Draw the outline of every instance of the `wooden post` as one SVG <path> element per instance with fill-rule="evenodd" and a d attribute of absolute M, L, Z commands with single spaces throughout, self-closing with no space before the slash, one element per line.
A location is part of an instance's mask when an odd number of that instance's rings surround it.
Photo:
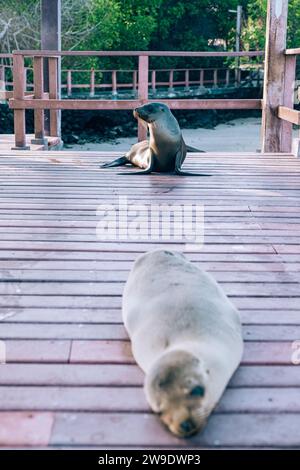
<path fill-rule="evenodd" d="M 113 98 L 115 98 L 116 100 L 117 94 L 117 72 L 118 71 L 114 70 L 112 72 L 112 94 Z"/>
<path fill-rule="evenodd" d="M 148 56 L 139 56 L 138 73 L 138 98 L 144 103 L 146 103 L 148 99 L 148 82 L 149 64 L 149 60 Z M 138 141 L 146 140 L 147 136 L 147 129 L 138 121 Z"/>
<path fill-rule="evenodd" d="M 135 98 L 137 94 L 137 72 L 135 69 L 133 72 L 133 92 Z"/>
<path fill-rule="evenodd" d="M 72 94 L 72 70 L 67 70 L 67 95 L 69 98 Z"/>
<path fill-rule="evenodd" d="M 13 98 L 17 100 L 24 100 L 24 78 L 25 74 L 24 63 L 24 57 L 19 54 L 14 54 L 13 59 Z M 26 132 L 25 109 L 14 109 L 14 121 L 15 143 L 15 147 L 12 148 L 12 150 L 27 150 L 31 147 L 26 146 Z"/>
<path fill-rule="evenodd" d="M 43 57 L 33 57 L 34 89 L 34 99 L 43 99 L 44 87 L 43 64 Z M 47 139 L 45 139 L 44 118 L 44 109 L 35 109 L 34 112 L 34 122 L 35 138 L 31 140 L 31 144 L 42 145 L 47 145 Z"/>
<path fill-rule="evenodd" d="M 61 50 L 61 0 L 41 0 L 41 48 L 44 50 Z M 47 58 L 44 62 L 44 91 L 49 92 L 49 69 Z M 58 76 L 58 96 L 60 99 L 61 93 L 61 60 L 59 57 L 57 70 Z M 48 135 L 50 131 L 50 113 L 47 109 L 45 112 L 45 131 Z M 57 116 L 60 122 L 61 119 L 61 112 L 59 111 Z M 60 131 L 60 123 L 58 127 Z"/>
<path fill-rule="evenodd" d="M 286 46 L 287 16 L 288 12 L 288 0 L 268 0 L 265 58 L 264 84 L 263 107 L 262 132 L 262 152 L 280 152 L 284 151 L 287 135 L 283 140 L 283 134 L 286 133 L 290 134 L 292 128 L 292 124 L 284 124 L 284 121 L 278 118 L 277 114 L 278 106 L 285 104 L 285 87 L 286 57 L 284 53 Z M 289 64 L 288 69 L 292 68 Z M 290 81 L 289 77 L 286 81 Z"/>
<path fill-rule="evenodd" d="M 187 70 L 189 69 L 185 70 L 185 91 L 189 91 L 190 90 L 189 81 L 189 70 Z"/>
<path fill-rule="evenodd" d="M 95 96 L 95 71 L 92 67 L 90 77 L 90 96 L 93 97 Z"/>
<path fill-rule="evenodd" d="M 169 81 L 168 96 L 170 97 L 174 96 L 174 70 L 170 70 L 169 75 Z"/>
<path fill-rule="evenodd" d="M 226 80 L 225 78 L 226 82 L 226 86 L 229 87 L 230 85 L 230 69 L 228 69 L 230 68 L 226 69 Z"/>
<path fill-rule="evenodd" d="M 5 66 L 2 64 L 0 64 L 0 91 L 6 90 L 5 89 Z"/>
<path fill-rule="evenodd" d="M 217 88 L 218 84 L 218 70 L 216 69 L 214 69 L 213 76 L 213 87 L 216 88 Z"/>
<path fill-rule="evenodd" d="M 200 72 L 200 87 L 203 87 L 204 85 L 204 69 L 201 69 Z"/>
<path fill-rule="evenodd" d="M 59 99 L 59 79 L 58 75 L 59 59 L 56 57 L 49 57 L 48 61 L 49 65 L 49 99 Z M 61 133 L 61 128 L 60 130 L 61 122 L 61 117 L 60 119 L 61 112 L 58 110 L 50 110 L 50 136 L 56 137 L 60 137 Z"/>
<path fill-rule="evenodd" d="M 156 70 L 152 70 L 151 75 L 151 86 L 153 95 L 157 94 L 156 93 Z"/>

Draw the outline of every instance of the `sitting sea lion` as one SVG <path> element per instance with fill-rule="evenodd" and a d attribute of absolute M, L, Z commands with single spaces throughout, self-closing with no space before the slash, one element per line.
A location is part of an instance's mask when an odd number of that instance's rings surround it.
<path fill-rule="evenodd" d="M 241 361 L 243 346 L 239 313 L 216 281 L 208 274 L 191 263 L 182 255 L 176 252 L 158 250 L 144 254 L 137 259 L 131 271 L 124 290 L 122 311 L 124 323 L 132 342 L 132 349 L 135 360 L 146 374 L 144 388 L 147 400 L 153 411 L 158 414 L 165 425 L 177 436 L 186 437 L 194 434 L 202 429 L 223 393 L 232 375 Z"/>
<path fill-rule="evenodd" d="M 141 120 L 149 127 L 150 139 L 134 144 L 127 154 L 109 163 L 105 163 L 100 167 L 105 168 L 121 166 L 130 163 L 139 168 L 143 169 L 143 171 L 135 172 L 127 172 L 124 174 L 148 174 L 152 172 L 172 172 L 179 175 L 198 176 L 210 176 L 202 174 L 192 174 L 181 171 L 181 167 L 186 157 L 187 150 L 202 152 L 191 147 L 187 147 L 183 139 L 179 124 L 167 105 L 159 102 L 153 102 L 135 109 L 133 114 L 136 118 Z"/>

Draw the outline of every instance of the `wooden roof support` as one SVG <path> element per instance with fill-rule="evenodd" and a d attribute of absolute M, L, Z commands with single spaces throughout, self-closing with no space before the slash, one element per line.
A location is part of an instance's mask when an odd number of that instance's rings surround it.
<path fill-rule="evenodd" d="M 295 72 L 295 60 L 293 56 L 285 56 L 288 7 L 288 0 L 268 0 L 265 58 L 265 70 L 262 129 L 262 152 L 287 152 L 291 151 L 292 134 L 292 124 L 280 119 L 277 112 L 279 106 L 293 107 L 293 99 L 292 88 Z"/>

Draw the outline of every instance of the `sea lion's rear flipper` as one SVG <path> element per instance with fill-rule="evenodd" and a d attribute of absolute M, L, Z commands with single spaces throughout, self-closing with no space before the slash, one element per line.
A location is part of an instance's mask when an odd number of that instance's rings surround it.
<path fill-rule="evenodd" d="M 186 148 L 187 152 L 191 152 L 206 153 L 204 150 L 198 149 L 188 145 L 186 145 Z"/>
<path fill-rule="evenodd" d="M 101 168 L 108 168 L 122 166 L 128 164 L 126 163 L 130 163 L 126 156 L 124 156 L 117 159 L 107 163 L 102 164 L 100 167 Z"/>
<path fill-rule="evenodd" d="M 186 155 L 186 150 L 187 148 L 183 140 L 184 139 L 182 139 L 180 148 L 178 150 L 175 159 L 175 174 L 182 176 L 211 176 L 208 174 L 203 174 L 191 173 L 185 172 L 181 170 L 181 166 L 185 159 Z"/>
<path fill-rule="evenodd" d="M 149 174 L 153 171 L 154 163 L 154 159 L 152 153 L 151 153 L 148 167 L 145 169 L 141 171 L 137 171 L 131 172 L 133 171 L 129 171 L 118 173 L 118 175 L 142 175 Z"/>

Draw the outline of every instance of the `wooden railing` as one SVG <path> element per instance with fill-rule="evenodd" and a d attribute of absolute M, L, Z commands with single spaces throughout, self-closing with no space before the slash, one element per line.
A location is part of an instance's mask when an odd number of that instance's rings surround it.
<path fill-rule="evenodd" d="M 176 87 L 184 87 L 184 91 L 189 91 L 193 87 L 209 87 L 213 88 L 224 87 L 239 87 L 242 83 L 242 81 L 253 82 L 257 88 L 263 84 L 263 68 L 259 63 L 257 66 L 249 68 L 244 67 L 236 68 L 213 68 L 149 69 L 149 75 L 150 79 L 148 84 L 149 88 L 153 95 L 157 93 L 157 87 L 163 88 L 167 88 L 170 93 L 174 92 Z M 91 69 L 62 69 L 62 80 L 61 89 L 65 91 L 70 98 L 75 90 L 87 90 L 92 98 L 98 90 L 110 90 L 113 97 L 117 96 L 120 91 L 126 89 L 131 90 L 133 94 L 137 93 L 137 84 L 138 70 L 115 69 L 111 70 L 90 68 Z M 13 65 L 0 65 L 0 79 L 4 84 L 1 89 L 7 91 L 0 94 L 0 99 L 8 99 L 13 97 L 13 80 L 12 75 Z M 32 77 L 33 67 L 25 67 L 25 90 L 33 89 Z M 79 74 L 83 74 L 90 79 L 84 80 L 77 78 Z M 131 79 L 122 80 L 118 79 L 119 75 L 131 77 Z M 10 72 L 11 78 L 6 78 L 7 74 L 6 71 Z"/>
<path fill-rule="evenodd" d="M 130 110 L 142 105 L 148 101 L 149 57 L 159 56 L 164 57 L 255 57 L 264 55 L 262 51 L 240 52 L 218 52 L 132 51 L 14 51 L 13 56 L 13 96 L 9 101 L 9 105 L 14 111 L 15 139 L 15 149 L 26 149 L 26 132 L 25 109 L 34 109 L 35 115 L 35 142 L 45 142 L 44 110 L 50 110 L 50 136 L 59 136 L 59 111 L 64 109 L 75 110 Z M 58 96 L 60 91 L 58 74 L 59 66 L 59 61 L 62 56 L 100 56 L 104 57 L 121 56 L 131 56 L 138 57 L 137 98 L 129 100 L 62 99 Z M 172 109 L 261 109 L 261 99 L 166 99 L 161 101 L 165 102 Z M 33 68 L 34 94 L 25 89 L 25 64 L 23 60 L 30 56 L 33 60 Z M 49 69 L 49 92 L 44 93 L 44 61 L 46 57 Z M 143 126 L 139 125 L 138 130 L 138 138 L 142 141 L 146 136 L 146 132 Z"/>
<path fill-rule="evenodd" d="M 290 149 L 295 156 L 300 157 L 300 131 L 297 138 L 292 139 L 291 130 L 293 124 L 300 126 L 300 111 L 294 109 L 294 94 L 295 86 L 294 84 L 296 76 L 296 64 L 297 56 L 300 56 L 300 48 L 293 49 L 286 49 L 284 53 L 285 55 L 286 66 L 285 85 L 286 91 L 286 95 L 285 105 L 280 105 L 278 108 L 278 117 L 284 121 L 285 125 L 290 131 L 285 137 L 286 142 L 284 143 L 289 151 Z M 298 91 L 299 94 L 299 88 Z"/>

